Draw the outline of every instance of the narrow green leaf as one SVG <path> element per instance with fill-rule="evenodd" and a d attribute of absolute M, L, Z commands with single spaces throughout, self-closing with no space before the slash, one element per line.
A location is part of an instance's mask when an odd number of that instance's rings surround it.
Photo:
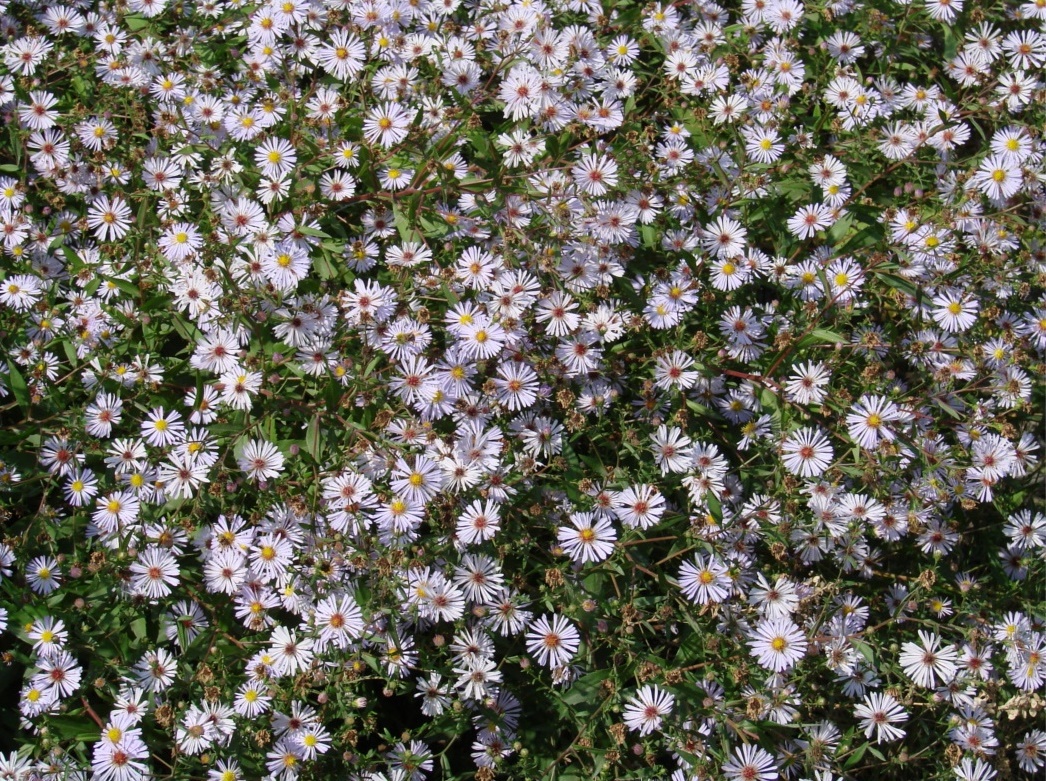
<path fill-rule="evenodd" d="M 8 363 L 9 371 L 8 384 L 15 399 L 26 414 L 28 414 L 30 407 L 30 396 L 27 383 L 23 375 L 14 363 L 9 360 Z"/>

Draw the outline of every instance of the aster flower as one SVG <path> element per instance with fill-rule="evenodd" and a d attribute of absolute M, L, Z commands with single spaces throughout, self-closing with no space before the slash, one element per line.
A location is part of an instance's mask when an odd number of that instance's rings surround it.
<path fill-rule="evenodd" d="M 725 601 L 729 596 L 732 586 L 727 567 L 713 555 L 698 554 L 692 563 L 687 561 L 682 565 L 678 578 L 679 586 L 684 595 L 693 602 L 700 605 Z"/>
<path fill-rule="evenodd" d="M 261 440 L 250 440 L 245 446 L 238 460 L 239 468 L 248 474 L 249 479 L 257 481 L 266 480 L 277 477 L 282 473 L 284 465 L 284 457 L 272 443 Z"/>
<path fill-rule="evenodd" d="M 553 615 L 550 623 L 548 616 L 543 616 L 531 623 L 526 636 L 527 651 L 534 656 L 539 664 L 553 669 L 566 666 L 577 652 L 580 645 L 580 636 L 577 630 L 563 615 Z"/>
<path fill-rule="evenodd" d="M 864 449 L 874 450 L 881 439 L 892 441 L 895 436 L 888 424 L 903 420 L 904 416 L 896 404 L 883 396 L 865 394 L 854 406 L 846 418 L 849 436 Z"/>
<path fill-rule="evenodd" d="M 758 746 L 746 744 L 734 748 L 732 756 L 722 767 L 723 774 L 731 781 L 773 781 L 779 777 L 777 766 L 772 755 Z"/>
<path fill-rule="evenodd" d="M 61 572 L 57 560 L 51 556 L 37 556 L 27 564 L 25 574 L 27 583 L 36 594 L 46 595 L 52 593 L 61 583 Z"/>
<path fill-rule="evenodd" d="M 805 656 L 808 643 L 805 635 L 789 618 L 771 618 L 761 621 L 754 629 L 749 644 L 751 651 L 760 665 L 776 673 L 782 672 L 790 668 Z"/>
<path fill-rule="evenodd" d="M 903 644 L 899 660 L 906 675 L 919 686 L 930 688 L 936 685 L 937 680 L 947 685 L 957 673 L 957 652 L 953 647 L 943 646 L 940 638 L 936 634 L 919 630 L 920 643 L 907 642 Z"/>
<path fill-rule="evenodd" d="M 180 570 L 172 553 L 168 550 L 155 546 L 150 546 L 140 553 L 136 561 L 131 564 L 130 568 L 132 575 L 132 588 L 152 600 L 158 599 L 170 594 L 173 587 L 178 585 Z"/>
<path fill-rule="evenodd" d="M 860 721 L 866 737 L 870 739 L 874 733 L 877 743 L 888 742 L 898 740 L 904 737 L 905 733 L 904 729 L 895 725 L 902 724 L 908 720 L 909 716 L 891 694 L 874 692 L 864 696 L 863 701 L 855 707 L 854 714 Z"/>
<path fill-rule="evenodd" d="M 87 220 L 88 226 L 94 230 L 96 238 L 102 241 L 116 241 L 125 236 L 130 228 L 130 222 L 131 208 L 119 197 L 111 199 L 105 195 L 100 195 L 92 204 L 88 212 Z"/>
<path fill-rule="evenodd" d="M 788 471 L 801 477 L 816 477 L 821 475 L 831 463 L 834 453 L 823 431 L 806 427 L 798 430 L 787 437 L 782 444 L 783 462 Z"/>
<path fill-rule="evenodd" d="M 575 512 L 570 515 L 571 526 L 562 526 L 557 529 L 557 539 L 564 552 L 573 560 L 583 564 L 602 561 L 612 554 L 617 537 L 617 533 L 608 519 L 586 512 Z"/>
<path fill-rule="evenodd" d="M 379 144 L 383 148 L 387 149 L 403 141 L 408 135 L 410 124 L 410 118 L 406 109 L 401 105 L 397 103 L 386 102 L 376 107 L 369 112 L 363 127 L 364 136 L 368 142 Z"/>
<path fill-rule="evenodd" d="M 638 731 L 640 736 L 645 736 L 656 730 L 660 730 L 664 717 L 671 714 L 674 704 L 674 696 L 654 685 L 645 685 L 639 689 L 634 697 L 630 699 L 621 715 L 626 726 L 630 729 Z"/>

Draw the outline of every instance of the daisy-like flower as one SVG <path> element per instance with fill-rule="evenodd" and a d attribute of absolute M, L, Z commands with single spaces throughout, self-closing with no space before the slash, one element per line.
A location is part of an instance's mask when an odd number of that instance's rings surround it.
<path fill-rule="evenodd" d="M 892 442 L 895 436 L 887 424 L 902 420 L 904 416 L 896 404 L 883 396 L 866 394 L 862 396 L 847 415 L 846 421 L 849 435 L 860 447 L 873 451 L 881 439 Z"/>
<path fill-rule="evenodd" d="M 325 647 L 329 644 L 341 649 L 347 648 L 351 640 L 358 638 L 364 633 L 364 623 L 362 613 L 356 601 L 349 595 L 327 596 L 317 604 L 313 619 L 314 625 L 320 633 L 320 640 Z"/>
<path fill-rule="evenodd" d="M 949 290 L 940 293 L 934 297 L 932 315 L 934 319 L 944 330 L 952 333 L 965 331 L 975 324 L 979 307 L 979 301 L 961 291 Z"/>
<path fill-rule="evenodd" d="M 827 394 L 826 388 L 831 376 L 824 363 L 809 361 L 804 364 L 797 365 L 784 386 L 787 399 L 798 404 L 821 404 Z"/>
<path fill-rule="evenodd" d="M 618 519 L 626 526 L 645 530 L 650 528 L 658 523 L 664 511 L 665 499 L 655 486 L 643 484 L 627 488 L 615 495 L 613 502 L 613 510 Z"/>
<path fill-rule="evenodd" d="M 475 500 L 467 507 L 458 518 L 456 532 L 458 539 L 466 545 L 475 544 L 492 539 L 500 529 L 500 515 L 497 503 L 483 500 Z"/>
<path fill-rule="evenodd" d="M 95 511 L 92 515 L 92 520 L 103 534 L 112 534 L 122 527 L 134 522 L 140 511 L 140 502 L 131 489 L 118 492 L 114 491 L 96 500 Z"/>
<path fill-rule="evenodd" d="M 776 130 L 766 127 L 757 127 L 753 129 L 746 129 L 742 131 L 745 141 L 745 151 L 747 155 L 759 163 L 768 164 L 775 162 L 784 151 L 784 146 Z"/>
<path fill-rule="evenodd" d="M 692 562 L 686 562 L 681 566 L 678 579 L 680 589 L 686 598 L 698 605 L 723 602 L 728 598 L 732 586 L 727 567 L 714 555 L 697 554 Z"/>
<path fill-rule="evenodd" d="M 575 331 L 580 323 L 580 317 L 576 312 L 578 304 L 569 294 L 562 291 L 554 291 L 549 295 L 538 302 L 535 314 L 536 321 L 545 323 L 545 330 L 549 335 L 557 337 L 564 337 Z"/>
<path fill-rule="evenodd" d="M 191 498 L 201 485 L 209 482 L 208 473 L 210 462 L 205 459 L 197 458 L 186 452 L 171 455 L 169 460 L 160 467 L 157 479 L 162 484 L 167 495 L 172 498 Z"/>
<path fill-rule="evenodd" d="M 415 457 L 413 466 L 409 465 L 403 458 L 398 459 L 395 470 L 390 481 L 390 486 L 396 494 L 403 497 L 411 504 L 423 504 L 431 500 L 442 490 L 443 484 L 442 472 L 438 463 L 429 458 L 420 455 Z"/>
<path fill-rule="evenodd" d="M 655 386 L 663 389 L 676 388 L 687 390 L 692 387 L 698 381 L 699 373 L 691 368 L 694 364 L 693 358 L 679 350 L 673 350 L 671 353 L 658 357 L 655 369 Z"/>
<path fill-rule="evenodd" d="M 286 572 L 293 556 L 293 546 L 288 538 L 269 533 L 261 536 L 250 550 L 250 562 L 252 570 L 265 582 L 269 582 L 283 576 Z"/>
<path fill-rule="evenodd" d="M 278 676 L 292 676 L 307 669 L 311 663 L 314 656 L 313 647 L 313 640 L 309 638 L 298 639 L 294 632 L 283 626 L 277 626 L 274 630 L 270 642 L 270 652 L 273 657 L 272 667 Z"/>
<path fill-rule="evenodd" d="M 259 144 L 254 152 L 254 162 L 261 170 L 261 175 L 270 179 L 278 179 L 291 173 L 298 159 L 298 155 L 290 141 L 285 138 L 269 138 Z"/>
<path fill-rule="evenodd" d="M 437 673 L 430 673 L 426 679 L 419 678 L 417 682 L 417 691 L 415 696 L 422 698 L 421 712 L 424 716 L 437 716 L 443 713 L 450 703 L 450 693 L 449 688 L 442 684 L 442 676 Z"/>
<path fill-rule="evenodd" d="M 730 760 L 723 765 L 722 770 L 724 775 L 731 781 L 773 781 L 779 777 L 778 769 L 773 756 L 762 748 L 751 744 L 746 744 L 735 748 Z"/>
<path fill-rule="evenodd" d="M 171 225 L 158 240 L 157 245 L 166 258 L 174 262 L 180 262 L 196 253 L 203 244 L 203 239 L 197 227 L 187 222 L 181 222 Z"/>
<path fill-rule="evenodd" d="M 687 471 L 691 466 L 692 442 L 678 427 L 668 427 L 662 424 L 651 437 L 652 441 L 651 449 L 662 474 L 666 475 L 670 472 L 682 473 Z"/>
<path fill-rule="evenodd" d="M 1016 744 L 1015 752 L 1020 768 L 1027 773 L 1035 773 L 1046 764 L 1046 731 L 1035 729 L 1025 734 L 1021 741 Z"/>
<path fill-rule="evenodd" d="M 29 311 L 42 295 L 41 282 L 36 276 L 19 274 L 7 277 L 0 285 L 0 302 L 20 312 Z"/>
<path fill-rule="evenodd" d="M 564 551 L 572 560 L 582 563 L 592 563 L 602 561 L 612 554 L 617 533 L 608 519 L 589 512 L 575 512 L 570 515 L 571 526 L 560 526 L 557 531 L 557 539 Z"/>
<path fill-rule="evenodd" d="M 47 596 L 60 586 L 61 571 L 57 561 L 53 556 L 38 556 L 29 562 L 26 568 L 26 582 L 35 593 Z"/>
<path fill-rule="evenodd" d="M 162 692 L 173 684 L 177 666 L 175 659 L 166 649 L 160 648 L 154 651 L 146 652 L 134 667 L 133 672 L 138 681 L 147 692 Z"/>
<path fill-rule="evenodd" d="M 826 436 L 821 430 L 808 427 L 804 427 L 794 432 L 786 438 L 782 444 L 783 463 L 788 471 L 800 477 L 808 478 L 820 476 L 829 466 L 834 456 L 834 452 Z"/>
<path fill-rule="evenodd" d="M 539 385 L 538 376 L 530 367 L 523 363 L 507 362 L 499 365 L 497 375 L 494 379 L 497 400 L 504 405 L 511 412 L 520 411 L 528 408 L 536 402 Z"/>
<path fill-rule="evenodd" d="M 76 660 L 68 651 L 60 650 L 40 657 L 37 662 L 42 671 L 33 677 L 33 684 L 45 688 L 54 688 L 61 697 L 69 697 L 79 688 L 82 675 L 82 669 L 78 664 Z"/>
<path fill-rule="evenodd" d="M 100 195 L 90 206 L 87 217 L 88 226 L 94 230 L 95 236 L 99 241 L 117 241 L 128 233 L 131 223 L 131 210 L 124 200 L 118 197 L 111 199 L 105 195 Z"/>
<path fill-rule="evenodd" d="M 322 725 L 315 724 L 305 727 L 292 737 L 300 745 L 304 760 L 314 760 L 318 754 L 326 753 L 331 748 L 331 735 Z"/>
<path fill-rule="evenodd" d="M 45 91 L 35 90 L 29 92 L 29 103 L 19 104 L 18 113 L 20 121 L 31 130 L 43 130 L 53 127 L 56 123 L 60 113 L 54 109 L 58 102 L 55 96 Z"/>
<path fill-rule="evenodd" d="M 363 132 L 366 140 L 387 149 L 403 141 L 408 136 L 411 120 L 405 108 L 399 104 L 386 102 L 372 109 L 368 114 L 363 126 Z"/>
<path fill-rule="evenodd" d="M 815 236 L 818 231 L 827 229 L 833 222 L 831 209 L 823 204 L 812 204 L 801 207 L 788 221 L 787 226 L 792 234 L 801 239 L 807 239 Z"/>
<path fill-rule="evenodd" d="M 467 553 L 462 556 L 462 564 L 454 569 L 453 583 L 461 588 L 468 600 L 478 603 L 488 603 L 500 593 L 504 584 L 504 578 L 497 562 L 488 556 Z"/>
<path fill-rule="evenodd" d="M 277 290 L 286 291 L 292 291 L 301 280 L 307 276 L 311 265 L 308 253 L 303 247 L 295 245 L 289 242 L 282 242 L 263 255 L 261 270 Z"/>
<path fill-rule="evenodd" d="M 252 396 L 260 390 L 263 378 L 261 372 L 252 372 L 238 367 L 220 377 L 219 381 L 224 387 L 221 400 L 233 408 L 243 410 L 250 410 L 252 406 Z"/>
<path fill-rule="evenodd" d="M 701 241 L 705 249 L 720 258 L 731 258 L 742 256 L 745 251 L 747 232 L 746 228 L 739 222 L 725 215 L 721 215 L 710 225 L 703 229 Z"/>
<path fill-rule="evenodd" d="M 102 391 L 87 407 L 85 411 L 85 429 L 89 435 L 100 438 L 107 438 L 111 435 L 113 426 L 119 424 L 122 418 L 122 402 L 118 396 Z"/>
<path fill-rule="evenodd" d="M 935 634 L 921 630 L 919 632 L 920 643 L 907 642 L 902 647 L 899 661 L 906 675 L 917 685 L 929 688 L 936 687 L 938 679 L 942 684 L 947 684 L 956 676 L 958 655 L 955 648 L 950 646 L 942 646 L 942 639 Z"/>
<path fill-rule="evenodd" d="M 355 34 L 340 28 L 332 33 L 330 43 L 319 48 L 313 56 L 317 64 L 337 79 L 342 80 L 350 79 L 357 75 L 362 69 L 366 56 L 366 49 L 362 42 Z"/>
<path fill-rule="evenodd" d="M 135 562 L 131 564 L 132 588 L 137 592 L 153 600 L 162 598 L 170 594 L 173 587 L 178 585 L 180 572 L 177 562 L 170 550 L 156 546 L 149 546 L 140 554 Z"/>
<path fill-rule="evenodd" d="M 1002 154 L 991 154 L 984 159 L 971 179 L 969 185 L 979 190 L 994 201 L 1003 201 L 1017 193 L 1021 186 L 1022 176 L 1019 166 L 1014 164 L 1008 157 Z"/>
<path fill-rule="evenodd" d="M 285 462 L 284 457 L 274 444 L 263 440 L 250 440 L 244 447 L 242 454 L 238 460 L 239 469 L 247 473 L 249 479 L 259 481 L 277 477 L 281 474 Z"/>
<path fill-rule="evenodd" d="M 616 162 L 608 156 L 586 153 L 581 158 L 573 167 L 571 173 L 577 186 L 586 194 L 600 197 L 616 186 L 618 168 Z"/>
<path fill-rule="evenodd" d="M 53 651 L 61 649 L 67 638 L 64 622 L 48 615 L 33 622 L 27 634 L 29 639 L 33 641 L 33 647 L 40 655 L 47 655 Z"/>
<path fill-rule="evenodd" d="M 997 771 L 988 763 L 978 757 L 974 758 L 964 757 L 960 763 L 952 769 L 958 781 L 991 781 L 997 776 Z"/>
<path fill-rule="evenodd" d="M 788 618 L 772 618 L 761 621 L 754 629 L 749 644 L 752 652 L 761 666 L 776 673 L 782 672 L 792 667 L 805 655 L 808 644 L 805 634 Z"/>
<path fill-rule="evenodd" d="M 268 685 L 262 680 L 249 680 L 240 686 L 234 699 L 233 708 L 237 714 L 248 719 L 253 719 L 269 710 L 271 705 L 271 698 L 268 694 Z"/>
<path fill-rule="evenodd" d="M 751 277 L 751 273 L 747 266 L 742 263 L 737 256 L 720 258 L 712 265 L 712 273 L 711 282 L 713 287 L 718 290 L 728 291 L 736 289 L 748 282 Z"/>
<path fill-rule="evenodd" d="M 655 685 L 644 685 L 628 703 L 622 714 L 622 718 L 626 726 L 630 729 L 638 731 L 640 736 L 645 736 L 656 730 L 660 730 L 663 718 L 671 714 L 674 704 L 674 696 Z"/>
<path fill-rule="evenodd" d="M 562 667 L 568 664 L 580 647 L 580 636 L 578 630 L 563 616 L 555 614 L 550 622 L 548 616 L 542 616 L 531 623 L 526 636 L 527 650 L 531 655 L 535 656 L 538 663 L 551 669 Z"/>
<path fill-rule="evenodd" d="M 854 712 L 855 718 L 859 719 L 866 737 L 870 739 L 874 734 L 876 738 L 876 743 L 898 740 L 904 737 L 906 731 L 894 725 L 905 723 L 908 719 L 908 715 L 894 697 L 885 693 L 873 692 L 865 695 L 862 702 L 855 707 Z"/>
<path fill-rule="evenodd" d="M 173 410 L 166 413 L 162 407 L 155 407 L 141 424 L 142 435 L 148 444 L 155 447 L 165 447 L 178 444 L 184 439 L 185 429 L 184 424 L 179 414 Z"/>
<path fill-rule="evenodd" d="M 92 759 L 92 777 L 101 781 L 135 781 L 146 778 L 149 774 L 149 768 L 145 761 L 150 753 L 139 738 L 132 747 L 124 741 L 114 743 L 102 740 L 95 744 Z M 140 745 L 141 751 L 137 750 Z"/>
<path fill-rule="evenodd" d="M 826 268 L 826 274 L 829 284 L 829 292 L 831 297 L 836 303 L 844 304 L 854 299 L 857 292 L 864 284 L 864 271 L 852 258 L 844 257 L 836 260 Z"/>

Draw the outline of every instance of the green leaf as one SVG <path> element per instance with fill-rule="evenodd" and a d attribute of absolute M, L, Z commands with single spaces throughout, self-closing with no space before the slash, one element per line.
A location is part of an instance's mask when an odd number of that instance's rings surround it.
<path fill-rule="evenodd" d="M 316 414 L 311 420 L 308 425 L 305 438 L 306 450 L 316 463 L 320 463 L 320 456 L 322 445 L 320 430 L 320 415 Z"/>
<path fill-rule="evenodd" d="M 865 743 L 860 746 L 849 756 L 844 764 L 844 769 L 849 769 L 857 765 L 861 761 L 869 746 L 869 744 Z"/>
<path fill-rule="evenodd" d="M 914 297 L 918 295 L 917 287 L 908 280 L 900 276 L 883 272 L 877 272 L 876 275 L 881 281 L 889 287 L 899 290 L 907 295 Z"/>
<path fill-rule="evenodd" d="M 141 16 L 134 14 L 124 16 L 123 21 L 130 31 L 135 32 L 141 31 L 149 26 L 148 20 Z"/>
<path fill-rule="evenodd" d="M 586 703 L 595 704 L 601 682 L 609 678 L 612 672 L 608 667 L 600 670 L 594 671 L 580 677 L 562 697 L 563 702 L 574 706 Z"/>
<path fill-rule="evenodd" d="M 331 260 L 328 251 L 323 251 L 315 260 L 315 266 L 321 279 L 328 280 L 337 277 L 337 270 Z"/>
<path fill-rule="evenodd" d="M 27 382 L 22 374 L 13 362 L 8 360 L 9 373 L 8 384 L 15 399 L 26 414 L 28 414 L 31 402 Z"/>
<path fill-rule="evenodd" d="M 299 225 L 294 227 L 294 232 L 306 236 L 318 238 L 324 238 L 328 239 L 333 238 L 327 233 L 318 229 L 306 226 Z"/>
<path fill-rule="evenodd" d="M 945 26 L 943 30 L 943 61 L 948 62 L 954 59 L 957 53 L 959 43 L 959 39 L 955 32 L 950 27 Z"/>

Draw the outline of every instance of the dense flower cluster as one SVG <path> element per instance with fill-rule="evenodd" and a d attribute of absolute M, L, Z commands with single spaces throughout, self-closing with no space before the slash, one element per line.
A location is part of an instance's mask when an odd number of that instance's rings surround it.
<path fill-rule="evenodd" d="M 0 544 L 0 641 L 22 674 L 8 724 L 23 750 L 0 758 L 0 776 L 134 781 L 147 778 L 420 780 L 429 777 L 835 779 L 857 775 L 981 780 L 1041 772 L 1045 762 L 1046 605 L 1038 588 L 1046 568 L 1041 442 L 1046 320 L 1046 144 L 1043 140 L 1046 7 L 1041 0 L 964 8 L 963 0 L 755 0 L 633 4 L 625 0 L 128 0 L 50 4 L 1 1 L 0 90 L 8 156 L 0 167 L 3 540 Z"/>

